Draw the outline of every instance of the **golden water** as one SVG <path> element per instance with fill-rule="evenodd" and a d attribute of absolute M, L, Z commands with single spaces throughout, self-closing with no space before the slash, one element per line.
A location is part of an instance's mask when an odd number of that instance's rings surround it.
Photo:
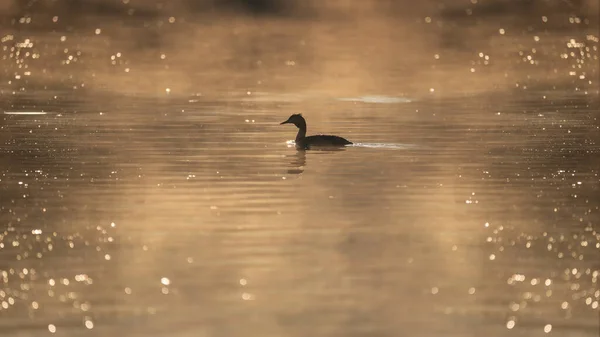
<path fill-rule="evenodd" d="M 599 328 L 600 218 L 598 56 L 597 16 L 585 16 L 598 6 L 585 1 L 580 13 L 541 5 L 518 17 L 519 8 L 487 13 L 484 1 L 466 6 L 428 3 L 405 12 L 397 6 L 336 5 L 305 7 L 251 15 L 217 8 L 208 16 L 201 5 L 195 13 L 182 2 L 156 9 L 154 5 L 115 4 L 111 15 L 85 11 L 77 17 L 56 4 L 36 13 L 3 4 L 16 21 L 3 31 L 0 152 L 0 335 L 15 336 L 391 336 L 598 336 Z M 338 151 L 297 151 L 285 142 L 295 137 L 295 127 L 278 124 L 299 111 L 307 118 L 309 133 L 335 133 L 361 145 Z"/>

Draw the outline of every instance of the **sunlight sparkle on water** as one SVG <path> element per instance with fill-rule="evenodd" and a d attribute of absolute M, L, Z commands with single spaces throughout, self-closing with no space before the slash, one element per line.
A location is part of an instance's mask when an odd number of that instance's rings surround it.
<path fill-rule="evenodd" d="M 45 115 L 49 113 L 42 111 L 41 111 L 5 111 L 4 114 L 9 115 Z"/>
<path fill-rule="evenodd" d="M 30 313 L 24 324 L 47 333 L 84 334 L 102 329 L 103 335 L 151 332 L 173 322 L 172 335 L 182 334 L 198 313 L 188 309 L 201 300 L 210 310 L 200 332 L 219 330 L 224 318 L 237 321 L 224 332 L 253 334 L 286 329 L 299 336 L 326 331 L 347 335 L 357 331 L 381 336 L 402 326 L 404 333 L 455 330 L 458 335 L 490 327 L 490 337 L 518 328 L 517 334 L 582 333 L 577 323 L 597 312 L 600 295 L 595 254 L 600 246 L 596 201 L 592 198 L 599 171 L 587 163 L 595 153 L 593 134 L 597 100 L 570 95 L 572 90 L 595 94 L 598 88 L 584 86 L 597 70 L 597 37 L 585 39 L 586 26 L 567 36 L 555 33 L 555 23 L 584 23 L 573 15 L 562 19 L 555 13 L 531 12 L 526 23 L 485 19 L 475 0 L 466 0 L 467 15 L 486 26 L 464 27 L 445 10 L 417 16 L 427 36 L 375 31 L 389 19 L 360 31 L 338 29 L 330 36 L 312 23 L 307 33 L 302 20 L 275 20 L 265 17 L 237 20 L 235 26 L 188 22 L 173 5 L 148 6 L 122 0 L 114 26 L 106 16 L 72 21 L 56 8 L 36 19 L 34 30 L 9 27 L 18 37 L 0 35 L 7 80 L 3 87 L 8 98 L 1 128 L 8 162 L 0 167 L 0 193 L 7 200 L 0 208 L 5 228 L 0 231 L 0 253 L 6 257 L 0 270 L 0 310 L 8 323 Z M 288 151 L 270 119 L 288 109 L 322 113 L 322 120 L 342 122 L 329 131 L 357 141 L 342 152 Z M 290 303 L 300 303 L 302 308 L 325 308 L 316 315 L 303 315 L 307 324 L 268 319 L 246 332 L 236 329 L 256 323 L 240 306 L 251 304 L 255 313 L 296 314 Z M 151 82 L 130 86 L 143 72 L 145 78 L 166 80 L 157 88 Z M 358 314 L 360 319 L 332 325 L 348 312 Z M 438 34 L 451 43 L 420 43 Z M 364 41 L 367 53 L 344 53 Z M 415 47 L 410 56 L 391 46 Z M 314 131 L 329 132 L 327 124 L 315 123 Z M 185 99 L 185 92 L 203 89 L 204 93 Z M 192 75 L 212 64 L 219 66 L 199 76 Z M 530 94 L 511 90 L 516 82 L 518 89 L 535 88 Z M 73 95 L 70 90 L 85 87 L 85 94 Z M 200 40 L 188 49 L 190 36 Z M 143 325 L 119 324 L 130 319 Z M 481 322 L 481 304 L 487 318 Z"/>

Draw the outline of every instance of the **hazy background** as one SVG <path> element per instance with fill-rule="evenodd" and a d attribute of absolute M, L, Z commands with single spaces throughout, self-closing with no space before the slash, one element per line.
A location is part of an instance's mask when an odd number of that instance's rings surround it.
<path fill-rule="evenodd" d="M 167 87 L 176 95 L 216 91 L 280 89 L 340 93 L 360 93 L 385 90 L 386 94 L 426 95 L 431 87 L 442 93 L 469 93 L 510 88 L 527 73 L 529 85 L 543 81 L 555 81 L 564 86 L 573 80 L 564 74 L 574 60 L 560 58 L 570 37 L 582 42 L 598 25 L 598 1 L 421 1 L 417 4 L 395 1 L 191 1 L 74 1 L 2 1 L 3 25 L 7 35 L 13 35 L 13 39 L 2 44 L 9 49 L 29 38 L 31 45 L 19 47 L 20 55 L 11 57 L 11 49 L 3 50 L 5 76 L 9 79 L 20 74 L 21 80 L 13 79 L 6 91 L 50 85 L 128 94 L 145 93 L 164 94 Z M 590 79 L 596 77 L 594 61 L 582 64 Z"/>
<path fill-rule="evenodd" d="M 0 1 L 0 268 L 0 335 L 21 336 L 385 336 L 599 336 L 600 231 L 598 19 L 599 1 L 231 1 L 29 1 Z M 340 151 L 297 151 L 285 142 L 294 138 L 296 129 L 278 124 L 297 111 L 307 118 L 310 133 L 332 133 L 360 144 Z"/>

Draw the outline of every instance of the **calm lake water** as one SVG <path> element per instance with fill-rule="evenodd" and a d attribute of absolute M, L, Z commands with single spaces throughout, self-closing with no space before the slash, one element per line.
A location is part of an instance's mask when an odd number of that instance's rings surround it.
<path fill-rule="evenodd" d="M 527 7 L 484 1 L 459 4 L 427 1 L 409 10 L 393 4 L 273 6 L 270 1 L 255 1 L 258 7 L 211 8 L 186 2 L 140 4 L 101 2 L 77 7 L 77 2 L 37 2 L 28 7 L 3 1 L 4 27 L 1 38 L 0 138 L 0 336 L 25 336 L 597 336 L 600 332 L 600 140 L 598 62 L 598 3 L 533 2 Z M 336 151 L 298 151 L 288 143 L 295 137 L 296 127 L 278 124 L 299 111 L 308 119 L 308 134 L 324 133 L 342 136 L 358 144 Z"/>

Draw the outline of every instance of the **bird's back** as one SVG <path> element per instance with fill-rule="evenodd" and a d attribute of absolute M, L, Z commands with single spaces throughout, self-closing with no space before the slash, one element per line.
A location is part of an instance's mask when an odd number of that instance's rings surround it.
<path fill-rule="evenodd" d="M 304 147 L 317 146 L 343 146 L 352 144 L 353 143 L 342 137 L 330 135 L 314 135 L 312 136 L 305 137 L 302 141 Z"/>

